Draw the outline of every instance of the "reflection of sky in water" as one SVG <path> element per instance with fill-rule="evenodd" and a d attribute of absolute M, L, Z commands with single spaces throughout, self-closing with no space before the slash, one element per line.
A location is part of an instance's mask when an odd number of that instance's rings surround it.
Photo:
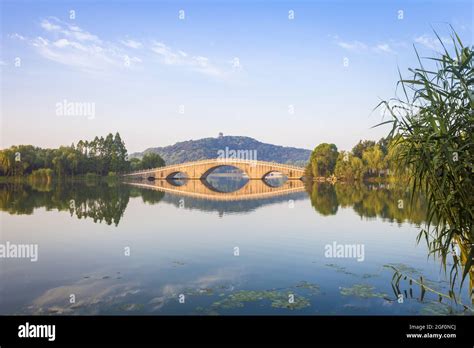
<path fill-rule="evenodd" d="M 411 273 L 433 281 L 434 288 L 447 290 L 438 262 L 428 261 L 425 244 L 416 245 L 417 228 L 413 225 L 384 222 L 379 218 L 363 219 L 350 207 L 338 208 L 335 215 L 324 216 L 314 211 L 307 194 L 303 192 L 265 202 L 213 202 L 224 209 L 224 213 L 201 201 L 204 210 L 194 209 L 200 205 L 199 200 L 184 198 L 184 207 L 179 208 L 179 197 L 168 194 L 157 204 L 147 204 L 139 197 L 131 197 L 118 226 L 95 223 L 90 219 L 78 219 L 65 212 L 40 208 L 31 215 L 12 215 L 2 212 L 2 241 L 39 244 L 39 260 L 35 264 L 25 260 L 1 260 L 0 313 L 129 314 L 335 314 L 403 314 L 444 312 L 444 305 L 423 304 L 413 299 L 400 304 L 395 299 L 391 286 L 392 272 L 382 266 L 388 264 L 406 265 Z M 340 244 L 365 244 L 365 262 L 358 262 L 354 259 L 324 258 L 324 246 L 335 241 Z M 289 293 L 295 294 L 298 306 L 292 309 L 283 305 Z M 237 204 L 255 206 L 238 214 L 226 214 Z M 76 304 L 69 304 L 69 294 L 76 294 Z M 412 286 L 413 297 L 420 297 L 419 288 Z M 131 247 L 131 257 L 124 256 L 124 247 Z M 184 305 L 178 302 L 179 293 L 186 297 Z M 239 247 L 240 256 L 234 256 L 234 247 Z"/>

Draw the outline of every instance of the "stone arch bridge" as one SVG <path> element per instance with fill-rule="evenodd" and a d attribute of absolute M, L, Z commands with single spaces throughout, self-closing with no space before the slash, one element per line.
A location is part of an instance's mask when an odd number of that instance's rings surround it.
<path fill-rule="evenodd" d="M 231 166 L 242 170 L 249 179 L 263 179 L 271 173 L 280 173 L 290 179 L 303 179 L 305 168 L 291 165 L 270 162 L 251 160 L 229 159 L 216 158 L 190 162 L 149 169 L 123 175 L 128 178 L 147 179 L 170 179 L 174 177 L 179 173 L 183 174 L 189 179 L 204 179 L 218 167 L 227 166 Z"/>

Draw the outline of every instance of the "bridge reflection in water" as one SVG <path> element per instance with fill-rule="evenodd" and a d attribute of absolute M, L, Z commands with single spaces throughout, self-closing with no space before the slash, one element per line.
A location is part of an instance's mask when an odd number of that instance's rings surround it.
<path fill-rule="evenodd" d="M 223 192 L 216 189 L 204 179 L 199 180 L 183 180 L 178 183 L 168 179 L 158 179 L 151 182 L 145 183 L 134 182 L 129 184 L 137 187 L 146 188 L 179 195 L 208 200 L 225 201 L 235 201 L 268 198 L 281 195 L 286 195 L 291 193 L 302 192 L 306 189 L 302 180 L 286 180 L 281 186 L 274 186 L 263 180 L 248 180 L 246 184 L 237 190 L 230 192 Z"/>

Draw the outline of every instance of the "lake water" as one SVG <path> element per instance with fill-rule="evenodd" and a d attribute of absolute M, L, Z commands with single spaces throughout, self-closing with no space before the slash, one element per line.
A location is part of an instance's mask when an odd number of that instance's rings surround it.
<path fill-rule="evenodd" d="M 417 244 L 416 240 L 424 215 L 423 199 L 410 206 L 409 192 L 385 185 L 323 184 L 306 185 L 293 181 L 273 183 L 222 177 L 210 177 L 206 183 L 194 180 L 170 182 L 146 182 L 136 185 L 118 183 L 8 184 L 0 184 L 1 243 L 32 244 L 38 247 L 38 260 L 34 262 L 27 258 L 0 258 L 0 314 L 74 314 L 162 315 L 187 314 L 210 315 L 243 314 L 327 315 L 336 314 L 464 314 L 463 307 L 444 299 L 439 303 L 438 295 L 430 291 L 423 292 L 415 282 L 402 278 L 398 290 L 392 285 L 393 266 L 415 280 L 422 278 L 429 288 L 448 294 L 450 277 L 445 276 L 439 261 L 429 258 L 424 240 Z M 460 291 L 462 301 L 471 306 L 468 279 Z"/>

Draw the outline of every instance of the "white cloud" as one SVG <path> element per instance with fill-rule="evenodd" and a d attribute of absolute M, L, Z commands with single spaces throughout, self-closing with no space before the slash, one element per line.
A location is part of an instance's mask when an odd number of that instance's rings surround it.
<path fill-rule="evenodd" d="M 16 39 L 21 41 L 25 41 L 26 39 L 25 37 L 17 33 L 12 33 L 14 34 L 11 34 L 8 36 L 12 39 Z"/>
<path fill-rule="evenodd" d="M 76 39 L 79 41 L 90 41 L 94 42 L 101 43 L 101 40 L 96 36 L 84 31 L 80 30 L 76 30 L 70 31 L 64 30 L 63 33 L 68 36 Z"/>
<path fill-rule="evenodd" d="M 388 54 L 396 54 L 394 47 L 402 47 L 405 45 L 403 42 L 399 42 L 392 40 L 374 45 L 362 42 L 357 40 L 349 41 L 345 41 L 341 40 L 339 36 L 335 35 L 329 35 L 335 42 L 338 46 L 348 51 L 359 53 L 368 53 L 372 52 Z"/>
<path fill-rule="evenodd" d="M 142 43 L 134 40 L 121 40 L 120 42 L 125 46 L 136 49 L 141 48 L 143 46 Z"/>
<path fill-rule="evenodd" d="M 41 27 L 48 32 L 50 32 L 58 35 L 62 35 L 81 42 L 88 41 L 99 43 L 102 41 L 96 36 L 80 28 L 79 26 L 66 23 L 54 17 L 50 17 L 49 19 L 45 19 L 41 21 Z"/>
<path fill-rule="evenodd" d="M 151 50 L 160 57 L 162 62 L 167 65 L 183 66 L 204 74 L 218 77 L 222 77 L 224 73 L 210 62 L 209 58 L 202 56 L 192 56 L 185 52 L 181 50 L 174 50 L 162 42 L 154 41 L 151 46 Z"/>
<path fill-rule="evenodd" d="M 23 39 L 29 44 L 36 48 L 37 52 L 45 58 L 64 65 L 77 67 L 89 71 L 102 71 L 111 67 L 120 68 L 130 67 L 141 62 L 140 58 L 127 55 L 126 51 L 118 45 L 111 42 L 104 42 L 96 35 L 92 34 L 76 25 L 65 23 L 51 16 L 49 19 L 42 20 L 40 25 L 44 32 L 44 36 L 38 36 L 33 39 Z"/>
<path fill-rule="evenodd" d="M 47 31 L 57 31 L 61 30 L 61 26 L 52 23 L 48 20 L 46 19 L 41 21 L 41 27 Z"/>
<path fill-rule="evenodd" d="M 192 55 L 182 50 L 174 49 L 159 41 L 140 41 L 127 38 L 122 40 L 113 41 L 106 41 L 76 25 L 69 24 L 54 17 L 50 17 L 39 22 L 44 32 L 35 38 L 25 38 L 17 33 L 11 36 L 21 40 L 34 47 L 41 56 L 52 61 L 65 65 L 79 68 L 88 71 L 100 71 L 112 68 L 132 67 L 142 63 L 142 58 L 136 56 L 130 51 L 143 47 L 142 54 L 151 54 L 158 57 L 161 64 L 180 67 L 210 76 L 225 77 L 226 71 L 214 65 L 208 57 L 201 55 Z"/>
<path fill-rule="evenodd" d="M 337 44 L 340 47 L 350 51 L 354 51 L 358 52 L 366 50 L 368 47 L 365 43 L 358 41 L 346 42 L 342 41 L 338 41 Z"/>
<path fill-rule="evenodd" d="M 152 51 L 161 57 L 163 62 L 166 64 L 170 65 L 179 64 L 185 64 L 184 59 L 187 55 L 183 52 L 186 55 L 178 54 L 173 52 L 170 47 L 161 42 L 153 42 L 151 48 Z"/>
<path fill-rule="evenodd" d="M 60 48 L 69 47 L 67 46 L 72 47 L 83 51 L 87 51 L 87 47 L 84 46 L 76 42 L 73 42 L 63 38 L 64 39 L 60 39 L 52 43 L 55 46 Z"/>
<path fill-rule="evenodd" d="M 429 49 L 434 50 L 440 50 L 442 49 L 442 45 L 440 41 L 437 37 L 430 36 L 425 34 L 414 38 L 414 42 L 419 44 Z M 452 43 L 450 39 L 445 37 L 441 37 L 441 40 L 444 45 Z"/>
<path fill-rule="evenodd" d="M 116 53 L 108 49 L 105 49 L 99 46 L 93 45 L 86 46 L 74 41 L 70 41 L 64 38 L 54 41 L 44 38 L 40 36 L 30 42 L 44 58 L 51 60 L 64 65 L 73 66 L 90 70 L 104 70 L 110 65 L 118 65 L 123 64 L 120 60 L 120 56 Z"/>
<path fill-rule="evenodd" d="M 374 47 L 374 49 L 376 52 L 385 53 L 395 53 L 394 51 L 388 43 L 382 43 L 384 44 L 379 44 Z"/>

